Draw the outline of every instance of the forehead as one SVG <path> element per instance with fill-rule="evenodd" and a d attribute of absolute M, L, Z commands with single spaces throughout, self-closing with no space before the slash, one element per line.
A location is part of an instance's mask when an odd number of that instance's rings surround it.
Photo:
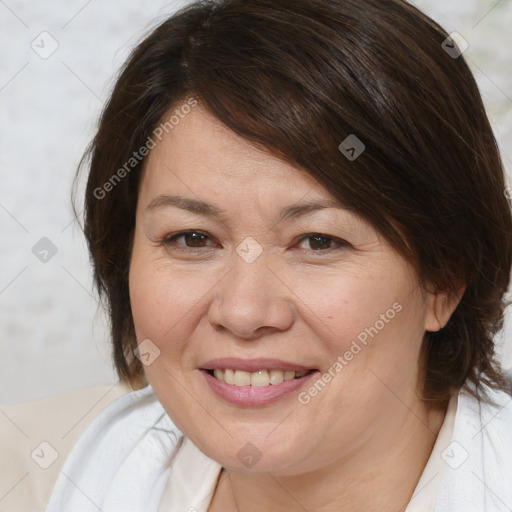
<path fill-rule="evenodd" d="M 352 209 L 348 209 L 326 188 L 305 170 L 291 164 L 254 145 L 225 126 L 206 110 L 198 106 L 162 136 L 145 160 L 137 205 L 139 220 L 145 225 L 159 219 L 170 222 L 174 219 L 202 218 L 220 223 L 229 229 L 256 232 L 264 228 L 278 231 L 299 222 L 305 227 L 311 222 L 311 229 L 331 230 L 341 236 L 352 236 L 352 241 L 365 246 L 378 247 L 380 252 L 386 244 L 374 226 Z"/>
<path fill-rule="evenodd" d="M 182 219 L 201 218 L 219 222 L 230 229 L 257 232 L 264 226 L 278 230 L 295 222 L 305 222 L 323 219 L 330 224 L 323 224 L 325 230 L 343 230 L 338 233 L 346 235 L 350 231 L 355 241 L 378 241 L 379 237 L 373 227 L 357 214 L 344 208 L 342 203 L 307 172 L 256 147 L 224 126 L 208 112 L 198 107 L 178 123 L 169 133 L 165 133 L 146 159 L 137 208 L 142 216 L 141 222 L 150 224 L 156 219 Z M 311 227 L 321 228 L 318 223 Z"/>
<path fill-rule="evenodd" d="M 326 191 L 321 194 L 319 183 L 305 171 L 286 162 L 255 146 L 226 127 L 207 111 L 198 105 L 167 132 L 162 133 L 161 140 L 156 140 L 156 144 L 145 160 L 142 182 L 142 188 L 160 187 L 165 183 L 176 183 L 181 187 L 199 187 L 204 188 L 206 184 L 218 192 L 226 187 L 233 186 L 243 186 L 249 190 L 253 187 L 286 187 L 290 193 L 305 193 L 313 188 L 323 197 L 331 195 Z"/>

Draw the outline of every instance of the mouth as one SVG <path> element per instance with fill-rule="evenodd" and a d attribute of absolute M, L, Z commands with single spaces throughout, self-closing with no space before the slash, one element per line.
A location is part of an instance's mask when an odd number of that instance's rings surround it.
<path fill-rule="evenodd" d="M 219 381 L 232 386 L 245 387 L 249 386 L 254 387 L 261 387 L 276 386 L 281 384 L 286 381 L 299 380 L 318 370 L 314 369 L 304 370 L 288 370 L 276 368 L 262 369 L 252 372 L 227 368 L 217 368 L 211 369 L 203 368 L 202 370 Z"/>
<path fill-rule="evenodd" d="M 262 407 L 267 406 L 292 395 L 308 384 L 315 376 L 320 374 L 318 369 L 291 361 L 266 357 L 254 358 L 222 357 L 203 362 L 198 367 L 206 384 L 215 395 L 224 401 L 241 408 Z"/>
<path fill-rule="evenodd" d="M 207 385 L 214 394 L 223 401 L 242 408 L 264 407 L 294 394 L 307 385 L 310 380 L 320 373 L 318 369 L 311 369 L 298 365 L 293 365 L 288 363 L 278 362 L 279 367 L 274 366 L 275 360 L 241 361 L 237 363 L 232 360 L 217 360 L 214 364 L 210 363 L 207 367 L 199 368 Z M 236 364 L 237 368 L 233 368 Z"/>

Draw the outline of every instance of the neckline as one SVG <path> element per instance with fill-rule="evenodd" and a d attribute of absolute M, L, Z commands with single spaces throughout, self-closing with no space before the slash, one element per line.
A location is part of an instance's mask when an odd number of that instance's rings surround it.
<path fill-rule="evenodd" d="M 159 511 L 174 512 L 186 510 L 194 510 L 198 512 L 206 512 L 212 501 L 215 490 L 222 472 L 223 466 L 207 456 L 188 438 L 184 437 L 183 443 L 172 465 L 169 479 L 162 496 L 159 507 Z M 444 466 L 444 462 L 442 456 L 443 452 L 449 444 L 453 431 L 458 399 L 456 393 L 450 399 L 445 416 L 429 458 L 407 507 L 405 512 L 421 512 L 430 511 L 434 509 Z"/>

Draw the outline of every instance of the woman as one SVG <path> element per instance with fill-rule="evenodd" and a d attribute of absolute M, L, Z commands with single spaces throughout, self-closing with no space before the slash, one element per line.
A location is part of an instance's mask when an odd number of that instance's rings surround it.
<path fill-rule="evenodd" d="M 85 228 L 98 288 L 109 307 L 115 363 L 121 381 L 62 445 L 34 445 L 30 458 L 54 472 L 44 479 L 29 469 L 17 487 L 29 486 L 32 497 L 16 510 L 78 511 L 239 511 L 280 510 L 497 511 L 512 509 L 512 419 L 510 388 L 495 358 L 493 336 L 501 329 L 512 256 L 512 221 L 501 161 L 477 87 L 454 39 L 416 9 L 401 0 L 297 0 L 228 0 L 194 3 L 162 23 L 134 50 L 118 79 L 89 150 L 89 173 L 85 201 Z M 21 450 L 11 442 L 4 459 L 22 475 Z M 80 398 L 68 395 L 47 410 L 59 414 Z"/>

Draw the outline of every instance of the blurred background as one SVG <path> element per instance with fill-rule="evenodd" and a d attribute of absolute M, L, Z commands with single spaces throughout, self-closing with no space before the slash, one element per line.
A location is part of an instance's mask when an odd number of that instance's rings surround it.
<path fill-rule="evenodd" d="M 107 323 L 92 289 L 92 276 L 84 239 L 72 211 L 70 197 L 75 171 L 83 151 L 92 137 L 98 116 L 112 86 L 116 73 L 131 49 L 154 25 L 189 2 L 148 0 L 79 0 L 32 2 L 25 0 L 0 0 L 0 176 L 0 405 L 33 400 L 85 386 L 114 383 L 117 379 L 111 361 Z M 469 45 L 464 55 L 477 78 L 509 176 L 512 171 L 512 5 L 509 0 L 418 0 L 412 2 L 436 20 L 450 33 L 457 31 Z M 512 331 L 509 313 L 504 331 L 497 340 L 505 367 L 512 367 Z"/>

